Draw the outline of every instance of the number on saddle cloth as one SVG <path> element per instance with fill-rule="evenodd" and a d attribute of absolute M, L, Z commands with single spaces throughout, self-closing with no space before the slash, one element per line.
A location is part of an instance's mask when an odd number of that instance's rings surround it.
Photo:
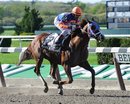
<path fill-rule="evenodd" d="M 57 39 L 59 35 L 56 33 L 52 33 L 44 40 L 43 44 L 43 48 L 45 46 L 51 46 L 55 44 L 55 42 Z"/>
<path fill-rule="evenodd" d="M 62 46 L 63 49 L 68 49 L 70 39 L 70 35 L 68 35 L 63 39 L 61 43 L 63 45 L 59 47 L 58 45 L 58 48 L 56 44 L 55 44 L 59 38 L 60 34 L 59 36 L 57 33 L 53 33 L 49 35 L 44 41 L 42 45 L 42 48 L 46 49 L 57 52 L 60 52 Z"/>

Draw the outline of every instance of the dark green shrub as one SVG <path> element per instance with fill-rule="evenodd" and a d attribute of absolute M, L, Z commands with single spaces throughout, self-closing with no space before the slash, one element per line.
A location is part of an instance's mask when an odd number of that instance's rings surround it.
<path fill-rule="evenodd" d="M 122 45 L 120 44 L 121 42 L 120 43 L 121 39 L 117 38 L 109 38 L 107 39 L 106 39 L 102 42 L 97 42 L 97 47 L 119 47 Z M 98 64 L 105 64 L 105 63 L 109 64 L 113 64 L 113 57 L 112 53 L 97 53 L 97 58 Z"/>
<path fill-rule="evenodd" d="M 122 38 L 120 42 L 122 44 L 119 46 L 124 47 L 130 47 L 130 38 Z"/>
<path fill-rule="evenodd" d="M 12 42 L 11 38 L 2 38 L 4 39 L 0 38 L 0 47 L 10 47 Z"/>

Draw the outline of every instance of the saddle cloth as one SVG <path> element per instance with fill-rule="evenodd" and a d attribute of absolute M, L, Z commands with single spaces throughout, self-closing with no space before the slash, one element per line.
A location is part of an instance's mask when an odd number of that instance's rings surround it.
<path fill-rule="evenodd" d="M 56 33 L 51 33 L 45 40 L 48 46 L 54 45 L 59 35 Z"/>
<path fill-rule="evenodd" d="M 59 37 L 60 36 L 56 33 L 51 33 L 45 40 L 43 44 L 45 44 L 46 44 L 47 47 L 46 48 L 52 51 L 56 50 L 55 49 L 55 43 Z M 43 49 L 44 48 L 46 47 L 43 45 Z"/>

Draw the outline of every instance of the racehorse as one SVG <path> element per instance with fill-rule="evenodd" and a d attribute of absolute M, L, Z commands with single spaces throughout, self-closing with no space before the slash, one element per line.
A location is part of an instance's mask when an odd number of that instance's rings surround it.
<path fill-rule="evenodd" d="M 60 53 L 58 53 L 51 51 L 47 49 L 42 48 L 41 45 L 45 39 L 49 34 L 45 33 L 42 34 L 35 37 L 26 50 L 20 55 L 19 62 L 18 64 L 21 64 L 22 61 L 29 59 L 34 58 L 36 62 L 35 70 L 34 71 L 37 75 L 42 81 L 43 82 L 45 87 L 44 92 L 47 92 L 48 90 L 48 86 L 46 82 L 42 76 L 41 77 L 40 68 L 44 58 L 48 60 L 49 60 L 51 66 L 50 69 L 50 74 L 54 81 L 53 83 L 58 84 L 60 89 L 59 94 L 63 94 L 62 85 L 67 84 L 69 84 L 73 82 L 73 77 L 71 71 L 71 67 L 77 66 L 78 65 L 83 68 L 91 72 L 92 76 L 92 79 L 90 93 L 93 94 L 95 90 L 95 72 L 93 68 L 90 65 L 87 60 L 88 56 L 88 49 L 87 49 L 89 41 L 91 37 L 95 38 L 98 41 L 102 41 L 104 38 L 103 34 L 100 32 L 100 28 L 98 24 L 94 21 L 82 20 L 83 21 L 79 24 L 81 28 L 74 28 L 76 29 L 72 31 L 70 39 L 66 42 L 65 41 L 65 45 L 66 45 L 68 41 L 69 41 L 69 46 L 70 50 L 61 50 Z M 61 80 L 58 68 L 58 64 L 62 65 L 68 77 L 68 80 L 62 81 Z"/>

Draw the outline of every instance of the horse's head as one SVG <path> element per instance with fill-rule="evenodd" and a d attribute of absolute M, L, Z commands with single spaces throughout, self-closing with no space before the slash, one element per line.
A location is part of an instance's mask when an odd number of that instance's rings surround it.
<path fill-rule="evenodd" d="M 103 41 L 105 37 L 104 36 L 101 32 L 100 29 L 100 27 L 97 22 L 94 21 L 84 20 L 84 18 L 80 24 L 82 29 L 87 32 L 88 36 L 94 38 L 98 41 Z"/>

